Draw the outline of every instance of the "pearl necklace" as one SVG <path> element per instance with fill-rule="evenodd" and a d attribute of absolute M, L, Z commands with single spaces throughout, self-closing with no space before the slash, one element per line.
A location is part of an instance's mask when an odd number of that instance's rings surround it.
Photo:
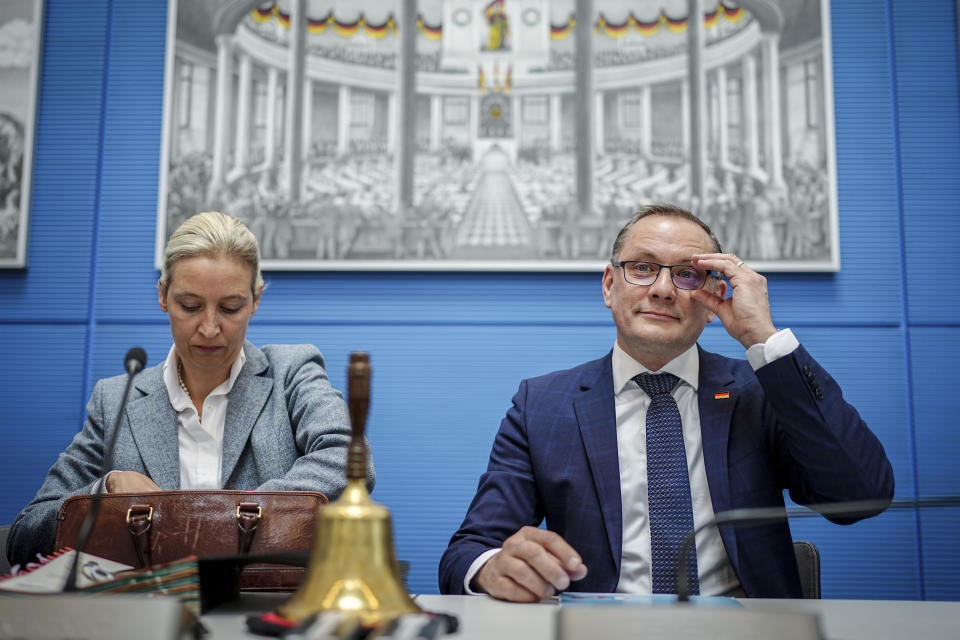
<path fill-rule="evenodd" d="M 178 377 L 178 381 L 180 389 L 190 398 L 190 393 L 182 378 L 182 361 L 178 360 L 178 365 L 177 369 Z"/>

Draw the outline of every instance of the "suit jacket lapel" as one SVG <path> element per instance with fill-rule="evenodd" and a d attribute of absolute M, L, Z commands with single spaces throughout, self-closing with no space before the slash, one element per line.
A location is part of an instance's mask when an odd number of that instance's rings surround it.
<path fill-rule="evenodd" d="M 265 355 L 251 343 L 246 342 L 244 346 L 246 361 L 237 378 L 229 394 L 223 436 L 223 452 L 221 474 L 221 485 L 226 486 L 247 444 L 250 434 L 266 403 L 272 387 L 272 378 L 262 375 L 268 370 L 269 364 Z"/>
<path fill-rule="evenodd" d="M 603 516 L 606 533 L 614 563 L 619 574 L 622 546 L 622 516 L 615 406 L 614 402 L 611 352 L 584 371 L 581 380 L 579 396 L 575 396 L 574 407 L 591 472 Z"/>
<path fill-rule="evenodd" d="M 729 438 L 733 411 L 738 401 L 739 388 L 726 360 L 697 346 L 700 354 L 698 403 L 705 469 L 715 514 L 733 508 L 730 492 L 728 454 Z M 739 567 L 735 528 L 731 524 L 720 525 L 719 530 L 732 565 Z"/>
<path fill-rule="evenodd" d="M 135 442 L 147 472 L 153 481 L 162 489 L 180 489 L 180 478 L 178 446 L 178 424 L 176 412 L 170 404 L 163 378 L 162 366 L 156 366 L 143 371 L 135 381 L 125 412 Z"/>

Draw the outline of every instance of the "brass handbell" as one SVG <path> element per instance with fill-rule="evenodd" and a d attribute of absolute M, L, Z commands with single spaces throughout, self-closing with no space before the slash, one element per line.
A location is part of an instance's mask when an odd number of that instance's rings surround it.
<path fill-rule="evenodd" d="M 388 509 L 373 501 L 365 485 L 368 450 L 364 442 L 364 430 L 369 405 L 371 369 L 368 354 L 361 352 L 353 352 L 348 369 L 348 405 L 352 431 L 347 464 L 347 486 L 340 497 L 321 511 L 306 576 L 295 594 L 276 610 L 279 616 L 297 622 L 303 622 L 311 616 L 323 611 L 336 612 L 359 617 L 362 625 L 376 625 L 403 614 L 418 613 L 422 610 L 412 601 L 402 581 L 394 550 L 391 518 Z"/>

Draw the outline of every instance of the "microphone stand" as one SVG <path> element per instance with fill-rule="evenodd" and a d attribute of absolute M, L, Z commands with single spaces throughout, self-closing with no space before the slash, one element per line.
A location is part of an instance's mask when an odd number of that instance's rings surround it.
<path fill-rule="evenodd" d="M 822 515 L 828 516 L 865 517 L 873 516 L 887 509 L 917 508 L 960 505 L 960 496 L 948 496 L 940 498 L 912 499 L 889 501 L 885 499 L 815 504 L 803 509 L 787 509 L 783 507 L 769 507 L 734 509 L 715 514 L 714 518 L 694 528 L 685 535 L 680 545 L 676 579 L 676 589 L 679 602 L 689 602 L 690 588 L 687 576 L 687 558 L 697 533 L 710 526 L 732 523 L 767 524 L 781 522 L 790 518 L 801 518 Z"/>
<path fill-rule="evenodd" d="M 86 515 L 79 531 L 73 561 L 63 589 L 64 593 L 77 591 L 77 578 L 80 556 L 87 543 L 100 508 L 106 483 L 104 479 L 109 470 L 111 470 L 113 454 L 122 418 L 134 377 L 144 366 L 146 361 L 146 354 L 142 348 L 133 348 L 127 354 L 125 361 L 128 375 L 117 415 L 108 445 L 104 451 L 104 456 L 100 475 L 101 479 L 94 494 L 89 511 Z"/>

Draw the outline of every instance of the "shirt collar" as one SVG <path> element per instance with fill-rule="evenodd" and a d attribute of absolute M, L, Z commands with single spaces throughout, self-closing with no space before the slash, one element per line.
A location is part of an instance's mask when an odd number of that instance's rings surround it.
<path fill-rule="evenodd" d="M 179 412 L 189 407 L 194 407 L 190 397 L 180 388 L 177 365 L 177 356 L 175 345 L 172 345 L 166 359 L 163 364 L 163 378 L 171 404 L 175 410 Z M 228 379 L 213 390 L 210 395 L 228 394 L 231 390 L 246 361 L 245 350 L 241 349 L 237 358 L 232 365 Z"/>
<path fill-rule="evenodd" d="M 625 352 L 616 342 L 613 347 L 612 362 L 614 389 L 615 395 L 619 395 L 631 381 L 633 377 L 641 373 L 650 372 L 649 370 Z M 699 372 L 699 354 L 695 343 L 687 350 L 669 362 L 656 373 L 670 373 L 676 376 L 689 385 L 696 391 L 698 386 Z"/>

